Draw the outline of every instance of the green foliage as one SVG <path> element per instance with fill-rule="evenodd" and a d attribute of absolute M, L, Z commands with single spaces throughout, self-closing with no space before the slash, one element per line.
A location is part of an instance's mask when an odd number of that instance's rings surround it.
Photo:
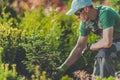
<path fill-rule="evenodd" d="M 67 75 L 65 76 L 63 76 L 61 80 L 73 80 L 73 78 L 71 78 Z"/>
<path fill-rule="evenodd" d="M 14 0 L 0 0 L 0 6 L 7 6 L 11 4 L 11 2 L 12 4 Z"/>
<path fill-rule="evenodd" d="M 65 42 L 70 40 L 75 42 L 75 37 L 70 35 L 69 33 L 66 32 L 68 31 L 72 32 L 72 30 L 70 30 L 70 26 L 71 28 L 73 24 L 72 25 L 73 20 L 71 18 L 71 24 L 68 20 L 70 19 L 69 17 L 65 17 L 63 21 L 61 21 L 63 16 L 62 14 L 58 14 L 58 12 L 53 11 L 46 15 L 45 14 L 41 8 L 39 13 L 39 11 L 31 11 L 25 12 L 25 16 L 22 18 L 22 22 L 19 25 L 19 29 L 17 28 L 12 28 L 11 25 L 13 22 L 11 21 L 15 18 L 10 18 L 8 21 L 9 13 L 4 13 L 4 8 L 2 13 L 3 15 L 4 16 L 0 18 L 1 19 L 0 28 L 0 44 L 3 48 L 3 50 L 2 61 L 6 63 L 11 63 L 18 62 L 16 63 L 21 62 L 21 59 L 23 59 L 24 60 L 22 55 L 22 57 L 20 60 L 17 56 L 20 55 L 27 54 L 26 59 L 27 57 L 28 61 L 27 60 L 25 61 L 24 62 L 29 70 L 29 71 L 33 71 L 33 68 L 30 68 L 36 64 L 41 64 L 43 67 L 43 69 L 50 70 L 48 69 L 54 68 L 64 61 L 62 60 L 64 59 L 66 55 L 67 58 L 67 54 L 61 56 L 64 56 L 64 58 L 62 59 L 61 58 L 60 54 L 62 53 L 61 48 Z M 71 38 L 72 39 L 68 38 L 64 43 L 60 40 L 64 40 L 64 35 L 67 39 L 67 35 L 69 38 L 69 35 Z M 72 28 L 75 30 L 76 26 Z M 75 33 L 70 33 L 75 35 L 77 34 Z M 68 47 L 67 51 L 70 50 Z M 67 20 L 67 25 L 65 23 Z M 69 30 L 66 29 L 69 28 Z M 66 42 L 69 43 L 71 42 Z M 72 41 L 71 43 L 73 44 Z M 70 43 L 69 46 L 71 45 Z M 48 63 L 50 64 L 45 64 Z M 76 30 L 75 32 L 77 32 Z M 24 50 L 25 48 L 25 52 Z M 65 47 L 64 48 L 65 50 Z M 29 63 L 31 64 L 28 64 Z"/>
<path fill-rule="evenodd" d="M 115 78 L 111 76 L 109 78 L 105 78 L 102 80 L 115 80 Z"/>
<path fill-rule="evenodd" d="M 0 47 L 0 66 L 2 63 L 2 57 L 3 51 L 3 47 Z"/>
<path fill-rule="evenodd" d="M 109 2 L 110 6 L 112 6 L 116 11 L 120 13 L 120 0 L 106 0 Z"/>
<path fill-rule="evenodd" d="M 12 28 L 8 26 L 5 26 L 1 25 L 0 28 L 0 36 L 1 40 L 0 41 L 1 41 L 0 45 L 6 47 L 4 46 L 9 46 L 14 47 L 18 46 L 18 43 L 22 41 L 22 40 L 25 36 L 25 31 L 23 31 L 19 29 L 19 30 L 16 28 Z"/>
<path fill-rule="evenodd" d="M 12 66 L 12 70 L 9 70 L 9 64 L 1 64 L 0 67 L 0 80 L 16 80 L 17 74 L 16 69 L 16 65 L 14 63 Z"/>
<path fill-rule="evenodd" d="M 57 60 L 59 63 L 60 58 L 56 56 L 59 56 L 60 52 L 57 51 L 51 43 L 48 43 L 49 38 L 45 39 L 41 37 L 39 35 L 35 35 L 33 36 L 25 38 L 27 39 L 27 42 L 25 43 L 20 44 L 25 48 L 26 52 L 26 58 L 29 60 L 23 62 L 25 63 L 27 67 L 30 72 L 34 70 L 35 65 L 37 64 L 41 65 L 41 66 L 43 70 L 47 70 L 50 69 L 50 71 L 52 67 L 55 67 L 55 61 L 57 64 Z"/>
<path fill-rule="evenodd" d="M 111 76 L 107 78 L 103 78 L 102 80 L 115 80 L 115 77 Z M 100 76 L 99 78 L 98 76 L 97 80 L 101 80 Z"/>
<path fill-rule="evenodd" d="M 20 43 L 25 41 L 26 34 L 27 35 L 26 31 L 15 28 L 10 27 L 5 25 L 6 26 L 2 25 L 0 27 L 0 44 L 3 49 L 2 52 L 1 57 L 2 55 L 1 59 L 3 63 L 10 63 L 8 64 L 17 63 L 15 64 L 19 65 L 17 69 L 19 73 L 22 73 L 22 75 L 25 70 L 24 68 L 26 67 L 22 64 L 22 63 L 21 61 L 25 59 L 25 52 L 23 48 L 21 47 L 23 46 L 19 46 L 19 42 Z M 18 70 L 21 69 L 23 70 Z"/>
<path fill-rule="evenodd" d="M 41 9 L 39 10 L 42 12 L 36 11 L 25 12 L 25 14 L 24 19 L 23 17 L 20 25 L 19 28 L 27 31 L 28 35 L 26 37 L 26 41 L 21 43 L 20 46 L 23 46 L 25 50 L 27 55 L 26 56 L 28 60 L 27 61 L 23 61 L 26 65 L 28 70 L 31 72 L 33 71 L 33 67 L 37 64 L 41 65 L 42 69 L 45 70 L 49 71 L 51 74 L 51 70 L 55 69 L 58 66 L 63 62 L 68 55 L 68 54 L 72 48 L 76 41 L 77 35 L 78 33 L 77 28 L 79 27 L 75 25 L 77 25 L 75 21 L 76 20 L 73 16 L 71 17 L 64 15 L 61 14 L 53 10 L 52 12 L 46 13 Z M 47 63 L 49 64 L 46 64 Z"/>
<path fill-rule="evenodd" d="M 16 11 L 11 7 L 7 6 L 4 7 L 0 6 L 0 24 L 4 25 L 5 26 L 13 27 L 17 27 L 17 26 L 20 21 L 20 18 L 19 20 L 17 13 L 16 15 Z"/>
<path fill-rule="evenodd" d="M 0 28 L 0 44 L 3 48 L 3 52 L 2 56 L 5 57 L 5 56 L 8 57 L 4 59 L 2 58 L 4 63 L 5 61 L 6 63 L 5 59 L 7 59 L 8 63 L 13 63 L 14 60 L 17 53 L 17 48 L 20 46 L 18 44 L 23 40 L 24 42 L 24 36 L 25 38 L 24 31 L 18 30 L 17 28 L 13 28 L 6 26 L 1 25 Z M 12 60 L 9 60 L 10 59 Z"/>

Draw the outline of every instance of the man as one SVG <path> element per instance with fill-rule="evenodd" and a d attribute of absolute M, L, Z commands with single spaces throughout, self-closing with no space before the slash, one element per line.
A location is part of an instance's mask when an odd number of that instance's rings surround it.
<path fill-rule="evenodd" d="M 73 0 L 72 2 L 71 9 L 65 14 L 69 15 L 74 14 L 78 17 L 77 18 L 81 20 L 80 29 L 80 37 L 78 39 L 77 43 L 75 47 L 71 52 L 69 56 L 65 61 L 59 68 L 60 70 L 64 71 L 68 68 L 75 62 L 77 61 L 82 54 L 83 49 L 86 47 L 87 43 L 88 35 L 92 32 L 102 37 L 101 38 L 100 40 L 99 40 L 95 43 L 90 46 L 89 50 L 94 51 L 98 51 L 98 54 L 96 56 L 95 64 L 93 72 L 94 77 L 95 76 L 100 76 L 102 78 L 112 76 L 114 76 L 115 71 L 115 67 L 116 61 L 115 63 L 115 58 L 117 58 L 117 52 L 120 51 L 120 15 L 112 9 L 111 8 L 102 6 L 94 8 L 92 5 L 92 1 L 90 0 Z"/>

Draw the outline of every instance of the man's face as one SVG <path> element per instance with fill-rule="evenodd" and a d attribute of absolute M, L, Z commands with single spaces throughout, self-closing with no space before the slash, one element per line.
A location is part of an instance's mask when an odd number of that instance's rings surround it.
<path fill-rule="evenodd" d="M 85 13 L 84 8 L 80 9 L 74 13 L 77 17 L 77 18 L 83 20 L 81 21 L 86 22 L 88 19 L 86 12 Z"/>

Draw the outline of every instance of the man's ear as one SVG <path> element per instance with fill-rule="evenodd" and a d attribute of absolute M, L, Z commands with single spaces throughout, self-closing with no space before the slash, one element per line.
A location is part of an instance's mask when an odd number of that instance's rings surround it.
<path fill-rule="evenodd" d="M 84 10 L 85 12 L 89 12 L 90 8 L 89 7 L 85 7 Z"/>

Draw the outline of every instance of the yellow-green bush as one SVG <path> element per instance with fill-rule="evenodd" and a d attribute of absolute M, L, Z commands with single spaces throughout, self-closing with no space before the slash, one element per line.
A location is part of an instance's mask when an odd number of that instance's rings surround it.
<path fill-rule="evenodd" d="M 16 64 L 12 64 L 11 67 L 12 65 L 12 70 L 9 70 L 9 64 L 1 64 L 0 67 L 0 80 L 16 80 L 17 76 L 16 68 Z"/>
<path fill-rule="evenodd" d="M 40 66 L 38 64 L 35 68 L 35 71 L 33 75 L 31 75 L 31 79 L 34 80 L 52 80 L 52 78 L 47 78 L 47 74 L 48 72 L 40 70 Z M 73 80 L 73 78 L 71 78 L 67 75 L 64 76 L 60 79 L 63 80 Z"/>
<path fill-rule="evenodd" d="M 22 40 L 23 42 L 27 34 L 27 31 L 18 29 L 17 28 L 13 28 L 9 26 L 0 25 L 0 45 L 2 46 L 11 45 L 9 46 L 14 47 L 18 46 L 18 43 L 22 42 Z"/>

